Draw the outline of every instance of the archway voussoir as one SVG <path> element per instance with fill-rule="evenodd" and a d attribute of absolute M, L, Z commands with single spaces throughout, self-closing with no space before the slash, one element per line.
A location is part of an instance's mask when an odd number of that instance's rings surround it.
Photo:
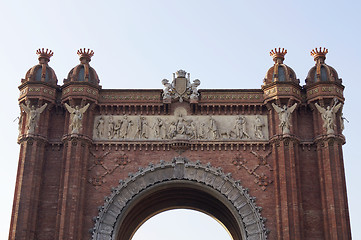
<path fill-rule="evenodd" d="M 239 210 L 239 212 L 243 219 L 244 218 L 248 216 L 253 213 L 253 212 L 250 206 L 248 205 L 250 204 L 244 204 Z"/>
<path fill-rule="evenodd" d="M 207 175 L 207 172 L 204 171 L 204 169 L 197 168 L 196 170 L 196 174 L 195 179 L 197 182 L 205 183 Z"/>
<path fill-rule="evenodd" d="M 104 235 L 108 235 L 110 236 L 113 230 L 113 226 L 112 224 L 110 225 L 103 221 L 102 222 L 99 227 L 99 230 L 100 234 Z"/>
<path fill-rule="evenodd" d="M 220 191 L 225 181 L 224 180 L 221 176 L 217 176 L 214 181 L 212 186 L 219 191 Z"/>
<path fill-rule="evenodd" d="M 206 172 L 206 177 L 204 183 L 210 186 L 212 186 L 217 176 L 212 174 L 211 172 Z"/>
<path fill-rule="evenodd" d="M 186 167 L 184 170 L 184 178 L 190 180 L 198 180 L 196 179 L 197 175 L 197 169 L 196 169 L 193 167 Z"/>
<path fill-rule="evenodd" d="M 225 182 L 221 189 L 221 193 L 227 197 L 228 199 L 228 194 L 232 191 L 233 187 L 231 183 L 229 181 L 225 181 Z"/>

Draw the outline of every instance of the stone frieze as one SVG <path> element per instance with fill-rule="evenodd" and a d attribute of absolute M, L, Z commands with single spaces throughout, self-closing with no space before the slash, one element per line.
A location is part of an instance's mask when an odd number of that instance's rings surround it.
<path fill-rule="evenodd" d="M 197 115 L 187 116 L 179 113 L 172 116 L 167 116 L 161 115 L 157 116 L 131 115 L 103 115 L 95 116 L 93 131 L 93 140 L 98 141 L 158 141 L 174 139 L 187 140 L 214 141 L 233 141 L 237 140 L 246 141 L 267 141 L 269 138 L 267 116 L 261 115 L 229 115 L 195 116 Z"/>

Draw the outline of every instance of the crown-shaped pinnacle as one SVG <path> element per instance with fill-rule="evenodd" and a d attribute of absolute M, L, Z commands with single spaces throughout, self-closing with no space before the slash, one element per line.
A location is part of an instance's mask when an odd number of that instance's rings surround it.
<path fill-rule="evenodd" d="M 326 59 L 326 55 L 328 52 L 328 48 L 327 50 L 324 46 L 323 50 L 322 47 L 319 47 L 319 49 L 315 48 L 316 49 L 311 50 L 310 54 L 312 55 L 310 56 L 313 56 L 315 61 L 317 61 L 317 59 L 321 59 L 324 60 Z"/>
<path fill-rule="evenodd" d="M 275 49 L 270 51 L 270 57 L 271 55 L 273 59 L 276 63 L 278 59 L 282 63 L 284 59 L 284 57 L 287 53 L 287 50 L 283 48 L 282 49 L 280 48 L 275 48 Z"/>
<path fill-rule="evenodd" d="M 85 60 L 86 62 L 90 62 L 91 61 L 91 57 L 94 55 L 94 51 L 89 49 L 83 48 L 84 49 L 79 49 L 77 52 L 77 53 L 79 56 L 80 61 Z"/>
<path fill-rule="evenodd" d="M 41 63 L 45 63 L 41 61 L 44 61 L 49 62 L 51 57 L 53 56 L 53 54 L 52 50 L 46 49 L 45 51 L 44 48 L 39 48 L 36 52 L 36 53 L 38 56 L 39 62 Z"/>
<path fill-rule="evenodd" d="M 180 69 L 180 71 L 179 69 L 176 73 L 177 78 L 185 78 L 187 73 L 185 70 Z"/>

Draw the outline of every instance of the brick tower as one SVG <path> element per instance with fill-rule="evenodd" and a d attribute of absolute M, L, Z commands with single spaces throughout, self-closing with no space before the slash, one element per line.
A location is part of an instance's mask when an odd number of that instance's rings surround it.
<path fill-rule="evenodd" d="M 262 239 L 351 239 L 343 162 L 342 146 L 344 142 L 342 108 L 344 102 L 343 91 L 344 87 L 335 69 L 325 63 L 327 49 L 313 49 L 311 54 L 317 64 L 309 71 L 305 86 L 301 86 L 293 69 L 283 63 L 287 51 L 279 48 L 270 52 L 275 64 L 268 70 L 261 89 L 198 89 L 201 82 L 197 79 L 191 80 L 190 74 L 183 70 L 176 71 L 171 80 L 162 79 L 163 89 L 102 89 L 97 73 L 89 64 L 94 52 L 88 49 L 79 49 L 80 64 L 70 71 L 62 86 L 57 85 L 57 78 L 49 63 L 53 51 L 38 49 L 39 64 L 30 69 L 21 83 L 19 101 L 21 113 L 19 124 L 19 134 L 20 154 L 9 239 L 104 239 L 129 240 L 143 222 L 157 213 L 171 209 L 186 208 L 205 212 L 222 222 L 235 240 Z"/>

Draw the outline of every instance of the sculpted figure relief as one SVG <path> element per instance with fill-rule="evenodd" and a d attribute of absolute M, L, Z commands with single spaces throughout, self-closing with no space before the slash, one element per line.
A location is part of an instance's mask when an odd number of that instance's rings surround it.
<path fill-rule="evenodd" d="M 193 139 L 198 139 L 198 131 L 197 126 L 195 122 L 196 121 L 190 120 L 189 126 L 189 130 L 190 138 Z"/>
<path fill-rule="evenodd" d="M 198 99 L 199 94 L 198 91 L 197 87 L 200 85 L 200 81 L 201 80 L 195 79 L 191 85 L 191 92 L 190 99 Z"/>
<path fill-rule="evenodd" d="M 177 127 L 176 122 L 171 122 L 171 123 L 168 130 L 168 138 L 171 139 L 175 137 L 177 133 Z"/>
<path fill-rule="evenodd" d="M 99 138 L 103 137 L 104 131 L 104 121 L 103 117 L 100 117 L 100 118 L 97 123 L 96 128 L 97 135 Z"/>
<path fill-rule="evenodd" d="M 255 138 L 259 139 L 263 139 L 264 137 L 262 130 L 265 125 L 262 121 L 259 115 L 257 115 L 255 121 L 254 126 L 255 134 Z"/>
<path fill-rule="evenodd" d="M 239 116 L 236 121 L 235 129 L 237 138 L 243 139 L 244 138 L 250 138 L 249 134 L 247 133 L 246 126 L 246 120 L 244 116 Z"/>
<path fill-rule="evenodd" d="M 295 109 L 297 105 L 297 103 L 296 103 L 292 106 L 288 108 L 285 104 L 282 108 L 272 103 L 272 105 L 276 112 L 278 113 L 280 122 L 279 126 L 282 132 L 282 134 L 289 134 L 290 132 L 290 125 L 291 127 L 290 121 L 291 115 L 292 113 Z"/>
<path fill-rule="evenodd" d="M 47 103 L 44 104 L 44 105 L 38 108 L 36 108 L 33 104 L 30 109 L 29 107 L 23 104 L 20 104 L 21 108 L 26 112 L 27 116 L 27 129 L 26 133 L 29 134 L 33 134 L 35 133 L 35 129 L 38 125 L 38 122 L 40 115 L 45 109 L 47 105 Z"/>
<path fill-rule="evenodd" d="M 111 139 L 113 138 L 115 133 L 114 132 L 114 121 L 112 116 L 110 116 L 108 122 L 108 138 Z"/>
<path fill-rule="evenodd" d="M 127 116 L 128 115 L 124 115 L 123 119 L 120 121 L 122 122 L 119 132 L 119 137 L 123 139 L 126 139 L 128 136 L 130 129 L 133 125 L 133 121 L 129 120 Z"/>
<path fill-rule="evenodd" d="M 327 134 L 334 134 L 334 129 L 336 125 L 335 123 L 336 115 L 337 111 L 341 108 L 342 104 L 342 103 L 337 104 L 337 101 L 335 101 L 332 107 L 328 106 L 325 108 L 322 107 L 316 103 L 315 104 L 316 107 L 320 113 L 322 117 L 323 121 L 323 126 L 326 130 Z"/>
<path fill-rule="evenodd" d="M 209 116 L 209 120 L 208 131 L 210 138 L 211 139 L 217 139 L 218 137 L 218 130 L 217 125 L 215 121 L 212 117 L 213 116 Z"/>
<path fill-rule="evenodd" d="M 171 83 L 169 83 L 169 80 L 165 79 L 164 80 L 163 78 L 162 83 L 164 86 L 165 87 L 163 91 L 163 99 L 171 99 L 171 94 L 173 90 L 173 87 Z"/>
<path fill-rule="evenodd" d="M 174 116 L 144 116 L 138 115 L 136 116 L 118 115 L 107 116 L 103 115 L 95 117 L 93 135 L 96 140 L 107 140 L 111 139 L 116 141 L 129 140 L 154 140 L 177 139 L 200 140 L 244 140 L 248 139 L 252 140 L 264 140 L 268 138 L 268 132 L 266 116 L 247 115 L 241 116 L 188 116 L 184 113 L 177 112 Z"/>
<path fill-rule="evenodd" d="M 83 115 L 86 111 L 90 105 L 89 103 L 83 107 L 81 109 L 78 105 L 74 108 L 73 108 L 66 103 L 64 104 L 70 115 L 70 119 L 71 125 L 70 123 L 71 133 L 78 133 L 81 131 L 82 127 L 82 119 Z"/>
<path fill-rule="evenodd" d="M 157 118 L 157 119 L 153 126 L 154 132 L 155 137 L 158 138 L 164 139 L 166 135 L 166 125 L 164 121 L 160 118 Z"/>
<path fill-rule="evenodd" d="M 138 138 L 140 139 L 144 138 L 147 139 L 148 137 L 147 130 L 148 124 L 145 117 L 141 116 L 140 115 L 137 121 L 137 127 L 134 138 Z"/>
<path fill-rule="evenodd" d="M 342 132 L 345 128 L 344 123 L 344 121 L 349 122 L 343 115 L 343 113 L 341 113 L 340 120 L 340 127 Z"/>

